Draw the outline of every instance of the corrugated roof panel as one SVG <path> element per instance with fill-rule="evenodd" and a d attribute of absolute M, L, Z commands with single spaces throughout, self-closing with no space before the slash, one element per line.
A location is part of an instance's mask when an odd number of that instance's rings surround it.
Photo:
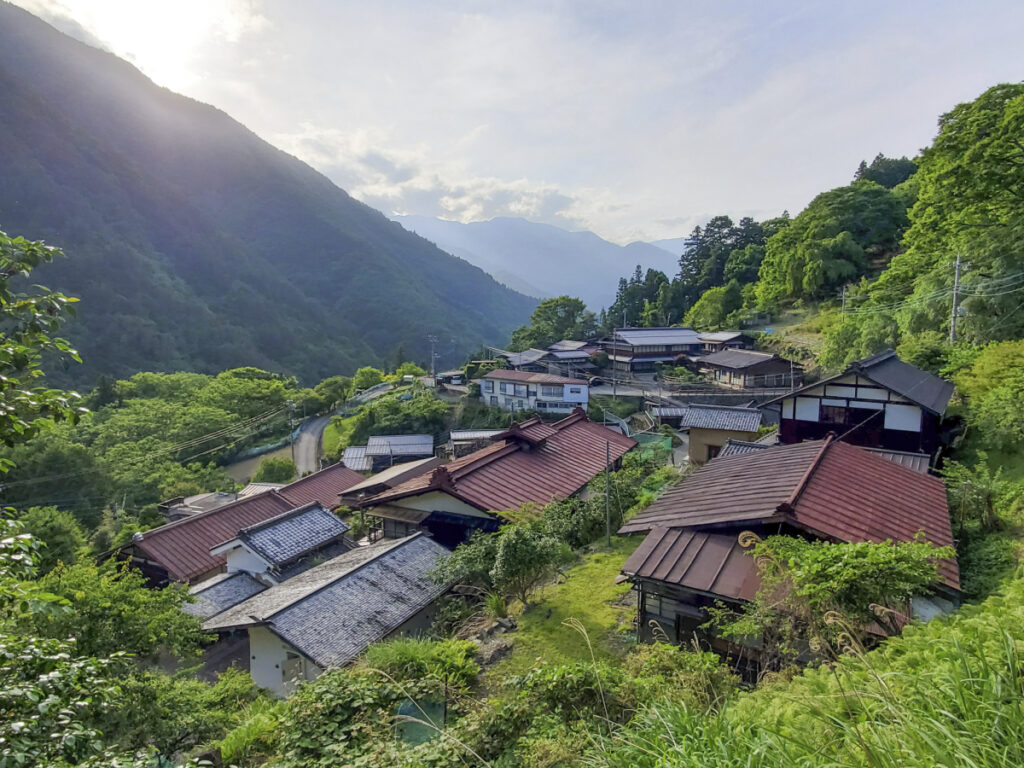
<path fill-rule="evenodd" d="M 316 501 L 328 509 L 335 509 L 339 504 L 339 494 L 365 479 L 353 469 L 341 463 L 338 463 L 299 479 L 281 488 L 279 492 L 292 503 L 296 508 Z"/>

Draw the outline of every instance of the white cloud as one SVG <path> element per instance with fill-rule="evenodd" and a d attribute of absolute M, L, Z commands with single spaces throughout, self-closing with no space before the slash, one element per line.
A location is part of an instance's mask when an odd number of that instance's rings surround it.
<path fill-rule="evenodd" d="M 359 199 L 387 212 L 438 216 L 465 221 L 509 215 L 595 232 L 618 242 L 681 236 L 712 214 L 774 216 L 786 208 L 795 214 L 817 193 L 849 180 L 858 161 L 877 154 L 912 154 L 931 140 L 937 115 L 999 81 L 1017 80 L 1024 69 L 1024 49 L 1018 38 L 1024 7 L 1012 0 L 991 0 L 965 13 L 960 2 L 937 0 L 927 8 L 870 0 L 855 4 L 723 4 L 710 1 L 625 3 L 467 3 L 385 0 L 363 3 L 214 0 L 17 0 L 51 19 L 71 20 L 161 83 L 224 109 L 273 143 L 305 159 Z"/>

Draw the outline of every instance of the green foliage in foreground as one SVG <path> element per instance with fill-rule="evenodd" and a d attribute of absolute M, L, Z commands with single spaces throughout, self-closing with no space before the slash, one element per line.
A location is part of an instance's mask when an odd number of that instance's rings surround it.
<path fill-rule="evenodd" d="M 736 700 L 716 716 L 679 704 L 666 702 L 650 708 L 612 738 L 602 738 L 586 764 L 614 768 L 749 766 L 753 768 L 896 768 L 999 768 L 1024 764 L 1024 689 L 1019 672 L 1022 661 L 1018 651 L 1024 641 L 1024 579 L 1009 584 L 1004 595 L 993 597 L 980 606 L 968 606 L 950 618 L 908 627 L 901 638 L 890 640 L 874 651 L 841 656 L 832 666 L 810 670 L 788 682 L 777 682 Z"/>

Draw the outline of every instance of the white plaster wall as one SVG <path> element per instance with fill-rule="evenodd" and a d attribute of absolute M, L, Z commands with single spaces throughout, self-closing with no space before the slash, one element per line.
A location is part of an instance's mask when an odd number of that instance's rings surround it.
<path fill-rule="evenodd" d="M 896 404 L 889 403 L 885 408 L 884 427 L 888 429 L 917 432 L 921 431 L 922 418 L 920 409 L 916 406 Z"/>
<path fill-rule="evenodd" d="M 566 402 L 580 403 L 586 405 L 589 399 L 589 386 L 585 384 L 573 385 L 566 384 L 563 388 L 564 390 L 562 399 Z M 576 393 L 569 391 L 573 389 L 581 390 Z"/>
<path fill-rule="evenodd" d="M 243 571 L 254 574 L 261 574 L 269 571 L 268 564 L 241 545 L 225 553 L 227 568 L 227 572 Z"/>
<path fill-rule="evenodd" d="M 263 626 L 254 626 L 249 628 L 249 655 L 250 673 L 256 685 L 268 689 L 279 697 L 285 697 L 295 688 L 296 681 L 283 679 L 282 668 L 286 660 L 286 652 L 298 652 Z M 323 671 L 308 658 L 303 657 L 304 674 L 301 679 L 310 680 L 314 679 Z"/>
<path fill-rule="evenodd" d="M 397 500 L 388 503 L 393 505 L 417 510 L 445 512 L 473 517 L 490 517 L 487 514 L 446 493 L 438 491 L 434 491 L 429 493 Z"/>

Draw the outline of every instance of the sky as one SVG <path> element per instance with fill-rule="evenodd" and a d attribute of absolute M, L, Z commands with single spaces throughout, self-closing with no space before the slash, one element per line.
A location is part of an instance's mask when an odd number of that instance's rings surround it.
<path fill-rule="evenodd" d="M 801 210 L 818 193 L 849 182 L 859 162 L 880 153 L 913 156 L 935 136 L 938 116 L 997 83 L 1024 79 L 1024 2 L 899 2 L 652 1 L 498 2 L 291 0 L 14 0 L 62 30 L 129 60 L 159 85 L 217 106 L 271 143 L 309 163 L 357 198 L 390 215 L 417 214 L 467 222 L 512 215 L 573 230 L 590 230 L 617 243 L 679 237 L 715 214 L 764 218 Z"/>

